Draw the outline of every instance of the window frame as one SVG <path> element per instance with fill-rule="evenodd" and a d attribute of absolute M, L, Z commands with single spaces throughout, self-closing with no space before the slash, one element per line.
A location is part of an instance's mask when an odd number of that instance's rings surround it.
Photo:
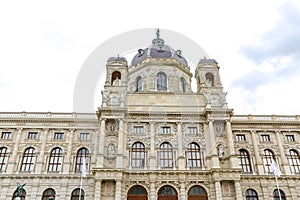
<path fill-rule="evenodd" d="M 242 142 L 246 141 L 246 135 L 244 134 L 236 134 L 236 141 Z"/>
<path fill-rule="evenodd" d="M 65 136 L 64 138 L 64 132 L 54 132 L 54 138 L 52 139 L 57 140 L 64 140 Z"/>
<path fill-rule="evenodd" d="M 134 168 L 144 168 L 146 165 L 146 154 L 145 145 L 143 143 L 139 142 L 135 142 L 132 146 L 131 148 L 130 157 L 131 164 L 130 166 Z"/>
<path fill-rule="evenodd" d="M 288 160 L 290 167 L 292 175 L 293 174 L 300 174 L 300 157 L 298 152 L 294 149 L 290 149 L 289 152 Z"/>
<path fill-rule="evenodd" d="M 28 140 L 36 140 L 38 137 L 38 132 L 33 131 L 29 131 L 27 137 Z"/>
<path fill-rule="evenodd" d="M 88 149 L 84 147 L 83 147 L 79 149 L 76 154 L 75 166 L 75 170 L 74 170 L 75 172 L 80 173 L 82 172 L 83 158 L 85 158 L 86 162 L 86 166 L 87 172 L 89 171 L 89 167 L 90 163 L 89 164 L 90 158 L 90 153 Z"/>
<path fill-rule="evenodd" d="M 1 134 L 1 139 L 6 139 L 4 140 L 11 139 L 12 133 L 11 131 L 3 131 Z"/>
<path fill-rule="evenodd" d="M 159 91 L 168 91 L 168 80 L 167 75 L 163 72 L 159 72 L 156 76 L 156 90 Z"/>
<path fill-rule="evenodd" d="M 246 200 L 258 200 L 258 195 L 256 191 L 254 189 L 250 188 L 246 190 L 245 194 Z"/>
<path fill-rule="evenodd" d="M 261 141 L 265 142 L 269 142 L 270 140 L 270 135 L 268 134 L 261 134 Z"/>
<path fill-rule="evenodd" d="M 201 149 L 199 145 L 197 143 L 193 142 L 191 143 L 189 143 L 188 146 L 186 154 L 187 161 L 188 167 L 192 168 L 201 169 L 203 166 L 201 153 Z"/>
<path fill-rule="evenodd" d="M 5 172 L 7 167 L 8 159 L 9 155 L 8 154 L 8 148 L 4 146 L 0 148 L 0 172 Z"/>
<path fill-rule="evenodd" d="M 160 146 L 159 155 L 159 166 L 162 168 L 173 168 L 174 164 L 174 161 L 173 148 L 171 144 L 167 142 L 163 142 Z"/>
<path fill-rule="evenodd" d="M 26 148 L 23 154 L 22 160 L 20 168 L 20 172 L 30 172 L 34 171 L 35 166 L 36 156 L 35 148 L 33 147 L 30 147 Z"/>
<path fill-rule="evenodd" d="M 85 141 L 92 139 L 91 138 L 91 134 L 88 132 L 80 132 L 79 135 L 80 140 Z"/>
<path fill-rule="evenodd" d="M 242 169 L 243 173 L 253 173 L 252 165 L 251 162 L 250 158 L 249 153 L 247 150 L 243 149 L 239 149 L 238 152 L 238 160 L 239 164 Z"/>
<path fill-rule="evenodd" d="M 290 134 L 286 135 L 285 134 L 286 141 L 289 142 L 295 142 L 295 136 Z"/>
<path fill-rule="evenodd" d="M 163 134 L 171 134 L 172 133 L 171 130 L 171 126 L 161 126 L 160 129 L 160 133 Z"/>
<path fill-rule="evenodd" d="M 48 168 L 48 172 L 54 173 L 56 172 L 60 172 L 62 168 L 63 158 L 63 151 L 60 147 L 56 147 L 54 148 L 53 148 L 50 154 L 49 159 Z"/>

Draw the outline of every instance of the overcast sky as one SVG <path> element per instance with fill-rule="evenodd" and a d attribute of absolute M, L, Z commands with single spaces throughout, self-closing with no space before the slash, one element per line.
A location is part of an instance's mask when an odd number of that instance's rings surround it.
<path fill-rule="evenodd" d="M 149 28 L 160 28 L 175 31 L 193 40 L 201 46 L 211 58 L 216 59 L 221 67 L 220 72 L 229 107 L 234 109 L 235 114 L 257 114 L 300 115 L 300 97 L 299 93 L 300 79 L 300 2 L 283 0 L 273 1 L 264 0 L 238 1 L 211 1 L 207 2 L 197 1 L 112 1 L 104 2 L 98 1 L 1 1 L 0 8 L 0 111 L 57 112 L 73 112 L 73 92 L 77 76 L 84 62 L 93 51 L 104 42 L 119 34 L 136 29 Z M 101 86 L 95 93 L 95 98 L 99 98 Z M 95 99 L 95 108 L 100 105 L 100 100 Z M 168 38 L 164 38 L 162 31 L 161 35 L 168 44 Z M 98 65 L 105 67 L 105 62 Z M 151 43 L 152 38 L 145 42 Z"/>

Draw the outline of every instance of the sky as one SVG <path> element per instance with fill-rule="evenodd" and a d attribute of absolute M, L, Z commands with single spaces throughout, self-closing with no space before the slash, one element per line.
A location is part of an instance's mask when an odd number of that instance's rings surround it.
<path fill-rule="evenodd" d="M 298 88 L 300 83 L 300 2 L 295 0 L 286 0 L 218 1 L 214 0 L 210 1 L 160 1 L 154 0 L 145 2 L 132 0 L 124 1 L 60 1 L 0 1 L 0 112 L 73 112 L 73 94 L 76 80 L 84 62 L 95 49 L 106 41 L 119 34 L 137 29 L 153 28 L 153 38 L 149 38 L 149 46 L 155 35 L 155 29 L 159 28 L 174 31 L 184 35 L 199 44 L 210 57 L 218 61 L 220 68 L 220 74 L 224 89 L 227 93 L 228 107 L 234 109 L 234 114 L 272 115 L 300 115 L 300 97 Z M 101 104 L 99 97 L 101 93 L 101 86 L 98 82 L 99 86 L 95 92 L 95 111 Z M 168 38 L 164 38 L 161 31 L 161 36 L 168 45 Z M 99 63 L 99 66 L 105 67 L 105 63 Z"/>

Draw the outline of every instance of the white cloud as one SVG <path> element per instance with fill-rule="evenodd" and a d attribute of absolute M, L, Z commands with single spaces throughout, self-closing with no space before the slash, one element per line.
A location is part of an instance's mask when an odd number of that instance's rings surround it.
<path fill-rule="evenodd" d="M 293 16 L 284 17 L 285 11 L 279 9 L 285 1 L 238 1 L 223 1 L 193 2 L 171 1 L 152 1 L 146 5 L 140 1 L 111 1 L 107 2 L 91 1 L 86 2 L 76 1 L 52 1 L 48 2 L 28 1 L 1 2 L 0 9 L 1 35 L 0 40 L 0 77 L 1 111 L 72 111 L 72 95 L 77 74 L 82 64 L 91 52 L 99 45 L 113 36 L 134 29 L 151 27 L 169 29 L 183 34 L 199 43 L 209 55 L 217 60 L 221 67 L 221 77 L 228 95 L 229 105 L 241 113 L 251 113 L 261 111 L 254 99 L 261 99 L 261 104 L 269 100 L 274 93 L 269 92 L 267 97 L 257 97 L 254 95 L 262 95 L 264 91 L 272 90 L 277 87 L 267 84 L 256 87 L 256 91 L 246 90 L 240 77 L 247 77 L 254 70 L 258 70 L 257 66 L 263 67 L 262 73 L 268 73 L 274 71 L 273 58 L 263 65 L 251 62 L 241 55 L 240 49 L 243 44 L 256 43 L 261 44 L 265 40 L 256 40 L 261 37 L 270 37 L 273 41 L 277 41 L 275 36 L 267 33 L 273 30 L 274 25 L 283 20 L 283 24 L 288 22 Z M 289 60 L 291 57 L 284 55 L 278 59 L 283 63 L 276 68 L 273 79 L 264 81 L 271 82 L 277 78 L 284 78 L 279 73 L 288 71 L 285 66 L 293 66 L 293 61 Z M 273 107 L 271 111 L 261 110 L 267 112 L 280 110 Z M 285 34 L 284 39 L 290 39 L 289 35 Z M 286 96 L 291 93 L 283 89 Z"/>

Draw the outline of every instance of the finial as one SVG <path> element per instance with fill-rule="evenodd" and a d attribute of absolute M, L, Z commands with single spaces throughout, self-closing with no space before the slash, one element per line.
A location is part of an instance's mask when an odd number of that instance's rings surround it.
<path fill-rule="evenodd" d="M 156 34 L 157 38 L 160 38 L 160 30 L 159 29 L 160 28 L 156 29 Z"/>

